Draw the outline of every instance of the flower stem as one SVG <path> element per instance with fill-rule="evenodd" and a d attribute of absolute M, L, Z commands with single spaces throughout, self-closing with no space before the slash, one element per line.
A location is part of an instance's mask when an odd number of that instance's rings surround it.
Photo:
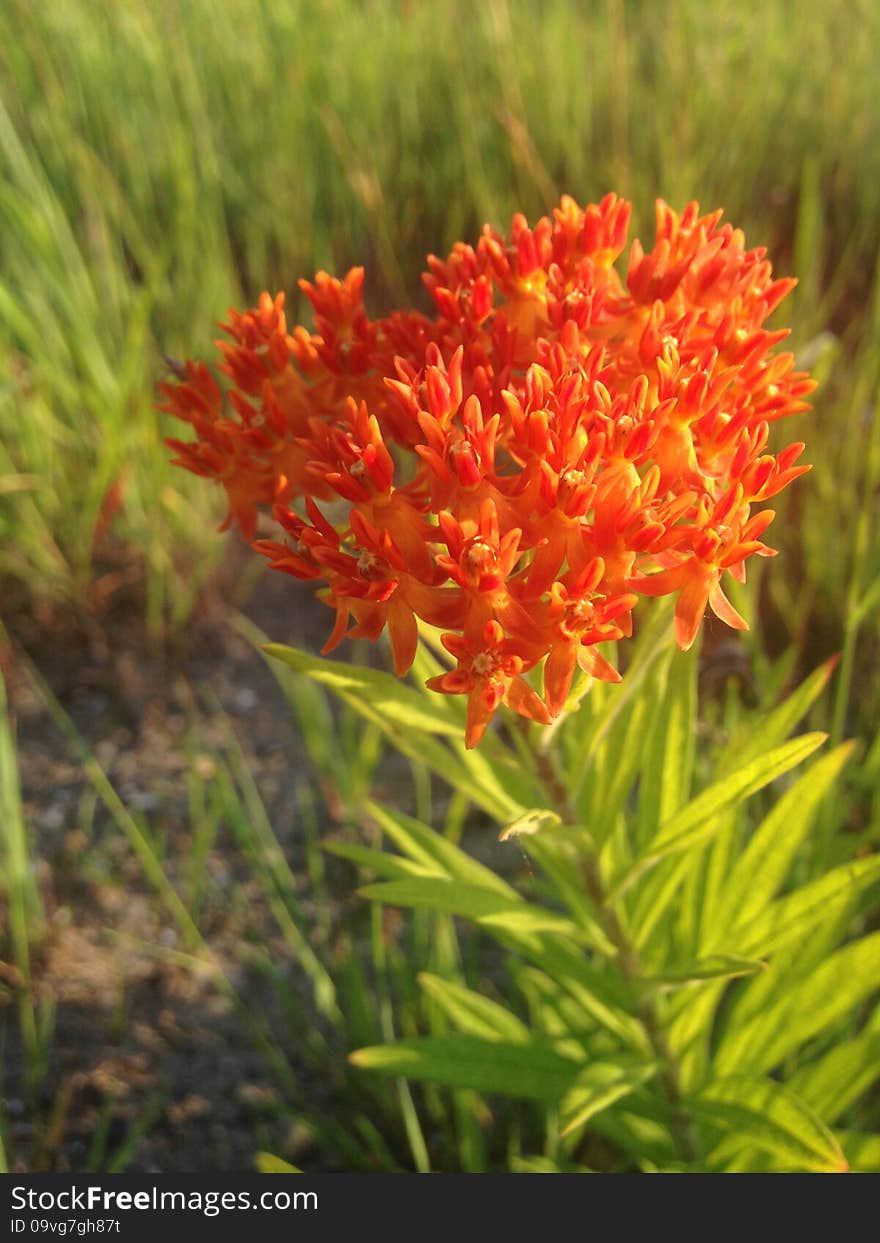
<path fill-rule="evenodd" d="M 618 967 L 635 995 L 637 1015 L 659 1067 L 659 1082 L 668 1105 L 673 1137 L 680 1156 L 689 1163 L 697 1160 L 697 1148 L 693 1125 L 684 1104 L 681 1086 L 681 1072 L 676 1058 L 669 1044 L 655 1001 L 645 988 L 645 976 L 637 950 L 613 906 L 609 905 L 607 892 L 602 876 L 597 852 L 590 847 L 583 856 L 582 870 L 586 891 L 595 908 L 603 929 L 616 950 Z M 547 751 L 536 745 L 533 737 L 528 738 L 538 773 L 564 822 L 573 825 L 579 822 L 564 784 Z"/>

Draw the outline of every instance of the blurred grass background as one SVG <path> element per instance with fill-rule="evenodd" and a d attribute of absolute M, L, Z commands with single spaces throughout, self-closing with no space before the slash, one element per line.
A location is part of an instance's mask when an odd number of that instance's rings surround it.
<path fill-rule="evenodd" d="M 0 22 L 0 573 L 36 593 L 82 601 L 93 578 L 94 535 L 108 489 L 123 487 L 117 531 L 148 563 L 150 627 L 181 624 L 221 547 L 212 534 L 216 497 L 168 467 L 152 395 L 163 357 L 205 353 L 228 304 L 251 303 L 263 288 L 294 290 L 298 275 L 365 262 L 373 308 L 420 298 L 424 253 L 476 235 L 484 219 L 503 226 L 517 208 L 535 218 L 566 192 L 587 201 L 612 188 L 635 201 L 636 231 L 651 234 L 653 198 L 718 205 L 801 284 L 784 309 L 800 352 L 826 382 L 811 417 L 797 427 L 820 468 L 800 491 L 817 519 L 798 530 L 796 633 L 818 611 L 823 629 L 837 628 L 853 573 L 854 531 L 863 504 L 867 440 L 873 435 L 880 319 L 877 277 L 880 209 L 880 9 L 869 0 L 804 7 L 791 2 L 673 0 L 664 6 L 633 0 L 390 3 L 370 0 L 172 0 L 39 4 L 7 0 Z M 828 528 L 845 532 L 844 547 L 828 548 Z"/>
<path fill-rule="evenodd" d="M 171 429 L 152 406 L 164 356 L 206 355 L 228 305 L 251 304 L 263 288 L 287 290 L 294 311 L 298 276 L 365 263 L 371 309 L 422 300 L 424 254 L 476 236 L 484 219 L 504 228 L 516 209 L 535 219 L 567 192 L 583 203 L 613 189 L 635 202 L 635 234 L 652 235 L 654 198 L 722 207 L 753 245 L 766 244 L 777 271 L 801 281 L 778 318 L 792 325 L 798 359 L 822 380 L 813 411 L 785 429 L 805 442 L 815 471 L 784 499 L 771 542 L 782 550 L 749 606 L 762 656 L 804 671 L 837 649 L 844 658 L 824 720 L 836 740 L 853 733 L 870 742 L 877 724 L 880 583 L 878 386 L 880 372 L 880 6 L 870 0 L 804 6 L 788 0 L 587 0 L 489 0 L 485 3 L 358 0 L 54 0 L 6 0 L 0 11 L 0 614 L 11 628 L 37 606 L 77 614 L 93 612 L 102 592 L 132 582 L 141 594 L 146 630 L 156 641 L 183 629 L 228 545 L 214 531 L 222 509 L 211 488 L 169 467 L 162 439 Z M 10 784 L 15 757 L 7 734 L 4 753 L 13 870 L 24 876 L 27 838 Z M 39 930 L 38 897 L 29 888 L 13 906 L 17 960 L 29 977 L 28 927 Z M 877 745 L 851 780 L 853 804 L 877 808 Z M 22 1022 L 34 1061 L 44 1064 L 46 1020 L 26 1005 Z"/>

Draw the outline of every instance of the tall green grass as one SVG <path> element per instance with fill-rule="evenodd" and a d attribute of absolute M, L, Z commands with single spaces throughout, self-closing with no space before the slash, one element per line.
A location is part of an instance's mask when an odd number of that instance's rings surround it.
<path fill-rule="evenodd" d="M 43 1017 L 33 990 L 33 958 L 45 935 L 45 918 L 34 867 L 32 846 L 23 813 L 18 775 L 14 728 L 8 714 L 5 684 L 0 674 L 0 857 L 2 881 L 0 887 L 7 918 L 4 922 L 4 950 L 13 971 L 4 978 L 4 985 L 16 992 L 20 1039 L 28 1068 L 28 1087 L 34 1089 L 41 1076 L 44 1048 L 41 1032 Z"/>
<path fill-rule="evenodd" d="M 210 534 L 218 513 L 208 490 L 168 468 L 151 393 L 165 354 L 204 353 L 228 303 L 253 298 L 264 286 L 292 289 L 299 274 L 366 261 L 373 306 L 419 297 L 423 255 L 521 208 L 534 217 L 564 190 L 586 200 L 613 188 L 635 200 L 638 228 L 649 232 L 653 197 L 718 204 L 802 280 L 792 306 L 799 346 L 834 374 L 804 436 L 824 470 L 796 517 L 806 571 L 795 576 L 798 597 L 825 614 L 823 624 L 877 578 L 877 556 L 854 527 L 864 497 L 866 440 L 876 433 L 878 219 L 880 215 L 880 81 L 874 70 L 880 10 L 868 0 L 804 8 L 791 2 L 673 0 L 662 6 L 637 0 L 398 4 L 367 0 L 170 0 L 40 5 L 10 0 L 0 14 L 0 573 L 36 594 L 82 602 L 112 549 L 105 530 L 115 497 L 123 500 L 113 530 L 146 558 L 150 625 L 181 624 L 221 545 Z M 828 552 L 827 522 L 847 530 L 846 548 Z"/>

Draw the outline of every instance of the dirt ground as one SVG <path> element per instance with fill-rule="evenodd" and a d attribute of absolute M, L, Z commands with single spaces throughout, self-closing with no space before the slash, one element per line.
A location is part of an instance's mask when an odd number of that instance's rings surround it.
<path fill-rule="evenodd" d="M 309 779 L 303 749 L 282 694 L 260 655 L 230 627 L 224 602 L 233 595 L 238 567 L 234 559 L 174 650 L 150 650 L 137 608 L 125 600 L 98 621 L 20 613 L 7 623 L 14 643 L 4 662 L 18 743 L 24 812 L 34 836 L 40 887 L 48 916 L 48 934 L 35 969 L 39 997 L 54 1007 L 54 1036 L 37 1110 L 27 1105 L 13 1001 L 1 1010 L 9 1166 L 21 1170 L 83 1171 L 123 1160 L 129 1170 L 149 1172 L 249 1169 L 259 1147 L 294 1156 L 306 1141 L 262 1058 L 243 1033 L 240 1015 L 207 972 L 174 961 L 179 934 L 146 881 L 130 847 L 92 790 L 75 755 L 30 684 L 15 649 L 26 651 L 107 773 L 124 804 L 161 836 L 170 875 L 188 853 L 187 737 L 196 710 L 206 753 L 216 741 L 219 716 L 194 709 L 209 687 L 231 721 L 285 854 L 300 872 L 303 851 L 296 830 L 296 783 Z M 207 939 L 247 1006 L 273 1023 L 278 994 L 248 958 L 248 945 L 264 945 L 277 934 L 259 887 L 222 832 L 207 860 L 214 891 L 229 897 L 206 907 L 200 922 Z M 292 580 L 267 573 L 243 610 L 272 637 L 316 650 L 326 635 L 329 612 Z"/>

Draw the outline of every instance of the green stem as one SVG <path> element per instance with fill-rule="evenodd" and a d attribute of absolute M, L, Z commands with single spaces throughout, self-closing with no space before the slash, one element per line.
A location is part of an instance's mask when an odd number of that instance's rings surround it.
<path fill-rule="evenodd" d="M 635 996 L 638 1017 L 648 1042 L 660 1068 L 659 1082 L 668 1105 L 674 1139 L 680 1155 L 689 1163 L 697 1160 L 697 1148 L 693 1125 L 685 1106 L 681 1086 L 681 1073 L 676 1057 L 670 1046 L 655 1002 L 645 986 L 645 976 L 637 950 L 614 908 L 609 902 L 596 850 L 588 849 L 582 859 L 582 871 L 586 890 L 606 934 L 616 949 L 618 966 Z M 538 773 L 564 822 L 573 825 L 579 822 L 567 791 L 549 755 L 529 738 Z"/>

